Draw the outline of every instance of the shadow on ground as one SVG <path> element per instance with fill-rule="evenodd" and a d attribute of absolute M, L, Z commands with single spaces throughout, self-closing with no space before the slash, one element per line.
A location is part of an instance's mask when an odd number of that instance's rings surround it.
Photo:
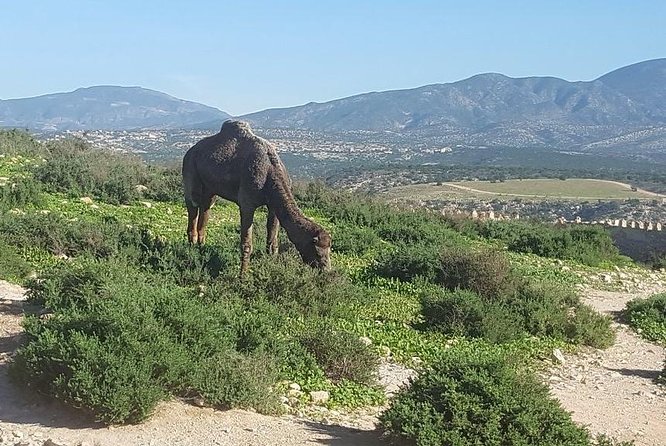
<path fill-rule="evenodd" d="M 314 434 L 325 434 L 331 438 L 317 440 L 317 442 L 323 445 L 334 446 L 344 446 L 355 445 L 374 446 L 385 445 L 389 444 L 388 440 L 383 436 L 379 430 L 374 430 L 370 431 L 357 429 L 335 425 L 328 425 L 310 421 L 302 421 L 301 423 Z"/>

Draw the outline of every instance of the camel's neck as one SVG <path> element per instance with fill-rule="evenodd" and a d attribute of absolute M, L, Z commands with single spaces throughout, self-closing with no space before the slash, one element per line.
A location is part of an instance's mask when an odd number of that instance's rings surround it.
<path fill-rule="evenodd" d="M 317 230 L 318 225 L 307 218 L 302 212 L 298 206 L 291 192 L 286 184 L 280 184 L 272 190 L 272 195 L 268 200 L 270 208 L 275 211 L 281 225 L 285 230 L 290 240 L 297 246 L 302 242 L 309 240 Z"/>

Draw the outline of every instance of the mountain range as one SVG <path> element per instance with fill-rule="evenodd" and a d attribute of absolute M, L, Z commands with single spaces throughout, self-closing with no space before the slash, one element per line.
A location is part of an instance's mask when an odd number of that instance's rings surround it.
<path fill-rule="evenodd" d="M 494 73 L 481 74 L 453 83 L 429 85 L 413 89 L 367 93 L 323 103 L 312 103 L 295 107 L 265 110 L 243 117 L 261 127 L 279 127 L 329 131 L 361 130 L 388 131 L 473 129 L 477 131 L 486 127 L 510 123 L 514 125 L 529 124 L 547 124 L 594 126 L 642 126 L 666 124 L 666 59 L 656 59 L 621 68 L 588 82 L 570 82 L 554 77 L 538 77 L 514 78 Z"/>
<path fill-rule="evenodd" d="M 322 103 L 312 102 L 301 106 L 264 110 L 239 117 L 258 127 L 313 130 L 324 132 L 361 131 L 411 133 L 435 138 L 447 143 L 474 146 L 542 147 L 611 151 L 635 150 L 666 153 L 666 58 L 646 61 L 620 68 L 591 81 L 570 82 L 556 77 L 513 78 L 497 73 L 480 74 L 458 82 L 429 85 L 411 89 L 366 93 Z M 230 115 L 215 108 L 174 98 L 163 93 L 136 87 L 101 86 L 25 99 L 0 100 L 0 126 L 48 130 L 183 128 L 219 129 L 220 123 Z"/>
<path fill-rule="evenodd" d="M 175 98 L 164 93 L 139 87 L 95 86 L 87 88 L 80 88 L 72 92 L 50 94 L 31 98 L 4 100 L 0 100 L 0 127 L 17 127 L 43 131 L 48 130 L 58 131 L 67 130 L 127 130 L 143 128 L 186 128 L 213 122 L 219 127 L 219 123 L 231 116 L 216 108 L 189 101 Z"/>

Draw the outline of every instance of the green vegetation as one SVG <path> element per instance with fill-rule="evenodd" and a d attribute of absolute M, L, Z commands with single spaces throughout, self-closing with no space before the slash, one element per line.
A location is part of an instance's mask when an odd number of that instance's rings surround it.
<path fill-rule="evenodd" d="M 278 400 L 292 381 L 304 391 L 291 405 L 307 403 L 309 391 L 325 390 L 330 393 L 329 407 L 346 408 L 385 403 L 383 391 L 374 383 L 379 356 L 389 354 L 396 361 L 430 370 L 408 391 L 399 396 L 383 420 L 388 429 L 400 437 L 420 430 L 426 437 L 419 444 L 446 439 L 468 445 L 472 434 L 491 445 L 506 438 L 533 445 L 539 436 L 571 444 L 589 444 L 589 437 L 545 394 L 532 375 L 535 359 L 544 357 L 553 348 L 579 345 L 608 346 L 614 338 L 608 320 L 582 304 L 571 288 L 574 278 L 536 255 L 594 264 L 620 261 L 601 232 L 575 234 L 540 225 L 490 227 L 451 221 L 430 213 L 405 211 L 312 184 L 298 191 L 297 198 L 307 214 L 332 231 L 334 272 L 322 273 L 303 265 L 291 247 L 275 258 L 256 250 L 248 277 L 238 279 L 238 210 L 222 202 L 213 209 L 208 246 L 189 246 L 184 238 L 185 216 L 174 172 L 146 166 L 122 155 L 93 152 L 79 141 L 36 142 L 20 132 L 0 132 L 0 171 L 14 187 L 0 200 L 0 277 L 28 283 L 31 303 L 42 307 L 41 315 L 25 318 L 26 341 L 17 352 L 10 371 L 17 380 L 91 412 L 96 418 L 110 423 L 137 422 L 147 417 L 159 401 L 173 397 L 197 398 L 214 407 L 245 407 L 272 414 L 286 409 Z M 442 390 L 456 398 L 434 401 L 427 396 Z M 530 241 L 521 245 L 513 240 L 515 230 Z M 481 434 L 463 420 L 480 420 Z M 256 246 L 262 246 L 266 235 L 257 229 Z M 454 421 L 438 412 L 447 405 Z M 259 213 L 256 227 L 261 229 L 265 214 Z M 427 399 L 435 405 L 430 410 L 421 403 Z M 414 416 L 423 416 L 423 425 L 416 424 Z M 458 373 L 451 370 L 452 364 L 460 364 Z"/>
<path fill-rule="evenodd" d="M 625 311 L 625 315 L 631 327 L 636 330 L 645 338 L 651 341 L 666 345 L 666 293 L 662 293 L 653 295 L 647 298 L 638 298 L 627 303 Z"/>
<path fill-rule="evenodd" d="M 390 409 L 381 415 L 381 421 L 386 430 L 396 438 L 419 446 L 442 445 L 462 446 L 470 444 L 489 445 L 516 444 L 533 445 L 589 445 L 589 435 L 585 429 L 575 425 L 568 414 L 549 394 L 548 388 L 524 370 L 501 354 L 483 354 L 461 355 L 452 353 L 436 363 L 411 384 L 410 388 L 395 398 Z"/>

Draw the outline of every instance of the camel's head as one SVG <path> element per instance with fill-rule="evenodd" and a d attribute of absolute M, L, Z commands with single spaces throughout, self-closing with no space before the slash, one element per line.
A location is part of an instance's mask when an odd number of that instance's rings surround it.
<path fill-rule="evenodd" d="M 326 230 L 322 229 L 318 229 L 316 233 L 309 239 L 305 241 L 305 244 L 300 251 L 300 253 L 305 263 L 322 270 L 329 270 L 331 265 L 330 259 L 331 245 L 332 238 Z"/>

